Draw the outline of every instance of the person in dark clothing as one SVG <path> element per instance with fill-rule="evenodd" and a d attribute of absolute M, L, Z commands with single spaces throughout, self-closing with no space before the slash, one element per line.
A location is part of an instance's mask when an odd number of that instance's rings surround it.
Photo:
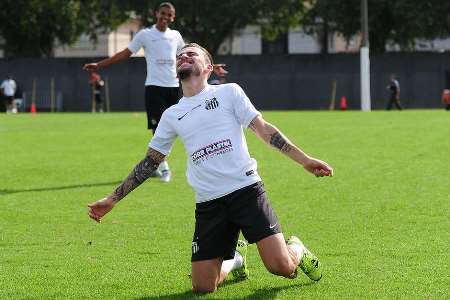
<path fill-rule="evenodd" d="M 93 107 L 92 112 L 103 112 L 103 101 L 101 95 L 101 90 L 104 85 L 104 81 L 102 80 L 100 75 L 96 72 L 92 72 L 90 76 L 90 83 L 92 86 L 93 97 L 95 101 L 95 106 L 93 103 Z"/>
<path fill-rule="evenodd" d="M 403 108 L 401 104 L 400 103 L 400 87 L 399 83 L 394 74 L 390 74 L 390 80 L 389 84 L 386 88 L 390 91 L 390 97 L 386 109 L 389 110 L 393 107 L 391 106 L 394 105 L 398 108 L 396 109 L 402 110 Z"/>

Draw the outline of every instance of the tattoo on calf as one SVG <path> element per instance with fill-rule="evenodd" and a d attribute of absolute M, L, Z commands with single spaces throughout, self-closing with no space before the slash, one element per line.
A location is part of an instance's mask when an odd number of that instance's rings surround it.
<path fill-rule="evenodd" d="M 287 152 L 291 151 L 292 147 L 290 146 L 288 141 L 278 132 L 274 132 L 276 133 L 271 134 L 269 144 L 283 152 Z"/>
<path fill-rule="evenodd" d="M 147 179 L 149 178 L 152 173 L 157 169 L 159 165 L 164 159 L 164 155 L 154 150 L 150 149 L 145 158 L 141 162 L 137 164 L 133 170 L 123 182 L 116 189 L 113 194 L 115 201 L 118 202 Z"/>

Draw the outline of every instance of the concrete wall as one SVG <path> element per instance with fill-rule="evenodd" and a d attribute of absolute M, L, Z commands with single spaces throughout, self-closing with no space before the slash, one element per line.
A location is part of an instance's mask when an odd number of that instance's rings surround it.
<path fill-rule="evenodd" d="M 216 57 L 216 62 L 227 63 L 230 73 L 227 81 L 239 83 L 243 87 L 258 109 L 282 110 L 287 109 L 328 109 L 333 79 L 337 80 L 337 100 L 346 95 L 349 109 L 360 109 L 360 101 L 359 54 L 335 54 L 326 56 L 316 55 L 285 55 L 275 56 L 253 55 L 227 56 Z M 446 72 L 450 72 L 450 53 L 417 53 L 405 54 L 397 53 L 371 56 L 371 78 L 372 108 L 383 109 L 388 96 L 386 88 L 390 72 L 397 74 L 402 90 L 401 100 L 406 108 L 424 108 L 441 107 L 440 100 L 441 93 L 446 84 Z M 95 60 L 84 58 L 57 58 L 55 59 L 28 59 L 0 60 L 0 77 L 11 73 L 30 100 L 33 78 L 37 83 L 37 98 L 49 98 L 51 77 L 55 79 L 56 90 L 63 93 L 63 111 L 90 111 L 90 88 L 88 84 L 88 74 L 81 69 L 83 64 Z M 146 73 L 146 66 L 144 58 L 131 58 L 127 61 L 100 71 L 104 79 L 108 79 L 111 98 L 111 107 L 113 111 L 137 111 L 144 110 L 144 84 Z"/>

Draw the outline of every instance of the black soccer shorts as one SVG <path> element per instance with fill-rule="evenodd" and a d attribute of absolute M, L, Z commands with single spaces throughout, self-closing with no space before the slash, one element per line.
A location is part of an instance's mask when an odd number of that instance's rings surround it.
<path fill-rule="evenodd" d="M 196 221 L 195 226 L 195 231 L 192 244 L 192 256 L 191 261 L 197 261 L 223 257 L 225 261 L 234 257 L 236 246 L 240 230 L 249 243 L 255 243 L 267 237 L 281 232 L 281 227 L 268 199 L 262 182 L 258 182 L 233 192 L 220 198 L 197 204 L 195 214 Z"/>
<path fill-rule="evenodd" d="M 148 129 L 152 129 L 154 133 L 164 111 L 171 106 L 177 103 L 181 96 L 180 87 L 163 87 L 150 85 L 145 87 L 145 106 L 146 108 Z"/>

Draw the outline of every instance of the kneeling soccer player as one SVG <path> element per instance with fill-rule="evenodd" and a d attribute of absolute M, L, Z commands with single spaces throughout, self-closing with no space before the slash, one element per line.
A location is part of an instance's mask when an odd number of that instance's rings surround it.
<path fill-rule="evenodd" d="M 333 176 L 333 169 L 326 163 L 307 155 L 291 142 L 275 127 L 264 120 L 241 88 L 236 84 L 226 84 L 215 86 L 208 85 L 207 80 L 213 69 L 212 57 L 206 50 L 194 42 L 183 47 L 176 57 L 176 70 L 182 84 L 183 98 L 164 112 L 155 134 L 151 140 L 146 156 L 133 170 L 111 195 L 89 205 L 89 216 L 99 222 L 121 199 L 147 179 L 170 152 L 176 137 L 180 137 L 189 156 L 187 173 L 188 181 L 196 193 L 195 229 L 192 245 L 192 291 L 201 293 L 214 292 L 231 271 L 235 277 L 243 279 L 249 275 L 246 263 L 246 243 L 238 240 L 240 230 L 249 243 L 256 243 L 261 259 L 266 267 L 271 273 L 289 278 L 296 278 L 298 267 L 311 279 L 317 281 L 322 277 L 320 261 L 303 244 L 297 237 L 293 236 L 285 240 L 278 220 L 267 198 L 263 183 L 257 172 L 256 161 L 250 157 L 242 127 L 251 129 L 257 137 L 301 165 L 304 169 L 318 177 Z"/>

